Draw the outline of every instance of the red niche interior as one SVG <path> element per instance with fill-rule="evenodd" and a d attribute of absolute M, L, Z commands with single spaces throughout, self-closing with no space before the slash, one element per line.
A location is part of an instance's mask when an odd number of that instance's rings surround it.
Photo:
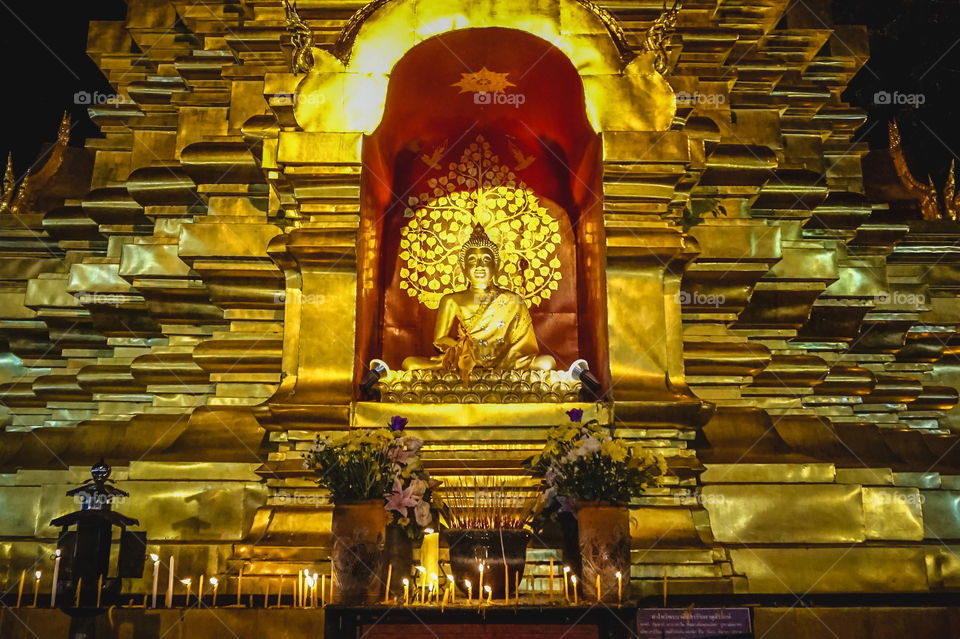
<path fill-rule="evenodd" d="M 522 182 L 557 221 L 561 240 L 557 249 L 561 279 L 550 297 L 530 309 L 541 352 L 553 355 L 562 369 L 583 357 L 604 383 L 609 379 L 606 329 L 600 138 L 587 121 L 582 81 L 565 54 L 544 40 L 521 31 L 502 28 L 456 30 L 430 39 L 411 49 L 394 67 L 390 79 L 383 118 L 377 130 L 365 139 L 363 148 L 362 205 L 359 241 L 358 376 L 373 358 L 380 358 L 396 369 L 407 355 L 433 356 L 432 333 L 436 314 L 401 288 L 401 234 L 410 219 L 409 198 L 432 192 L 454 164 L 487 145 L 500 165 L 507 166 L 518 184 Z M 503 85 L 500 92 L 475 93 L 477 79 Z"/>

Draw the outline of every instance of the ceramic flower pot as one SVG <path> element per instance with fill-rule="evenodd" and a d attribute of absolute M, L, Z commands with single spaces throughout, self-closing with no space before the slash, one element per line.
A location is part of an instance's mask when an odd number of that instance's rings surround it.
<path fill-rule="evenodd" d="M 382 500 L 378 499 L 352 503 L 334 505 L 332 525 L 333 548 L 331 558 L 334 577 L 334 602 L 349 605 L 373 604 L 383 596 L 383 584 L 380 577 L 386 532 L 387 515 Z"/>
<path fill-rule="evenodd" d="M 581 503 L 578 510 L 578 524 L 582 574 L 578 585 L 587 601 L 597 601 L 597 577 L 600 577 L 600 601 L 616 603 L 618 600 L 618 582 L 617 573 L 620 572 L 622 577 L 622 596 L 624 601 L 629 600 L 630 546 L 629 513 L 626 506 L 595 503 Z"/>
<path fill-rule="evenodd" d="M 471 580 L 473 591 L 473 597 L 477 597 L 480 590 L 479 566 L 482 560 L 484 567 L 483 586 L 490 585 L 494 599 L 503 599 L 505 579 L 509 577 L 511 598 L 513 598 L 518 576 L 522 583 L 525 565 L 526 549 L 531 534 L 524 530 L 506 530 L 452 529 L 443 532 L 444 539 L 449 547 L 450 562 L 458 588 L 463 594 L 467 594 L 465 580 Z M 506 574 L 504 568 L 505 562 L 507 567 Z"/>

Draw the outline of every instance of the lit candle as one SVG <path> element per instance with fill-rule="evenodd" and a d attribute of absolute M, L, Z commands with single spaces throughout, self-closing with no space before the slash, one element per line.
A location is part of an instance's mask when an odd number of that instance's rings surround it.
<path fill-rule="evenodd" d="M 388 573 L 385 586 L 384 599 L 384 603 L 387 604 L 389 603 L 390 595 L 390 587 L 392 576 L 392 564 L 388 564 Z"/>
<path fill-rule="evenodd" d="M 56 607 L 56 602 L 58 583 L 59 572 L 61 560 L 61 549 L 57 548 L 55 556 L 55 565 L 53 575 L 53 581 L 51 589 L 50 605 L 51 609 Z"/>
<path fill-rule="evenodd" d="M 470 580 L 465 580 L 465 582 L 464 582 L 468 592 L 468 604 L 469 606 L 472 602 L 472 584 Z"/>
<path fill-rule="evenodd" d="M 103 588 L 103 574 L 98 575 L 98 581 L 96 602 L 96 606 L 99 610 L 101 603 L 101 596 Z M 144 608 L 146 607 L 144 601 Z"/>
<path fill-rule="evenodd" d="M 216 607 L 217 596 L 218 590 L 218 579 L 214 577 L 209 578 L 209 582 L 213 587 L 213 592 L 212 607 Z"/>
<path fill-rule="evenodd" d="M 159 556 L 156 554 L 151 554 L 150 556 L 153 562 L 153 577 L 152 600 L 152 608 L 156 608 L 157 606 L 158 585 L 159 571 Z"/>
<path fill-rule="evenodd" d="M 492 589 L 489 585 L 485 585 L 487 586 L 484 586 L 484 590 L 487 594 L 487 602 L 488 604 L 492 604 Z"/>
<path fill-rule="evenodd" d="M 424 535 L 420 555 L 420 563 L 424 568 L 427 575 L 436 574 L 440 574 L 439 561 L 439 533 L 430 528 L 425 528 Z"/>
<path fill-rule="evenodd" d="M 433 599 L 435 595 L 434 583 L 432 581 L 429 585 L 429 588 L 427 594 L 427 599 L 425 603 L 430 603 Z"/>
<path fill-rule="evenodd" d="M 37 603 L 39 584 L 42 574 L 39 570 L 35 572 L 35 584 L 33 602 L 32 607 L 36 607 Z"/>
<path fill-rule="evenodd" d="M 313 575 L 313 606 L 318 608 L 319 603 L 318 599 L 317 588 L 319 577 L 318 573 L 314 572 Z"/>
<path fill-rule="evenodd" d="M 305 576 L 306 586 L 306 595 L 307 605 L 304 607 L 313 607 L 313 595 L 314 585 L 312 576 L 308 571 Z"/>
<path fill-rule="evenodd" d="M 616 576 L 618 583 L 618 604 L 622 604 L 622 574 L 620 571 L 616 571 Z"/>
<path fill-rule="evenodd" d="M 553 602 L 554 592 L 554 561 L 552 556 L 549 561 L 549 598 L 550 602 Z"/>
<path fill-rule="evenodd" d="M 426 585 L 427 579 L 425 566 L 416 566 L 416 570 L 420 573 L 419 581 L 420 579 L 420 603 L 425 605 Z"/>
<path fill-rule="evenodd" d="M 174 558 L 171 554 L 168 566 L 168 581 L 166 595 L 165 606 L 170 609 L 173 605 L 174 581 Z"/>
<path fill-rule="evenodd" d="M 595 587 L 597 600 L 599 603 L 602 599 L 601 584 L 601 575 L 598 573 L 596 576 L 596 582 Z"/>
<path fill-rule="evenodd" d="M 21 574 L 21 578 L 19 583 L 19 587 L 16 607 L 21 607 L 21 602 L 25 579 L 25 570 L 22 570 Z"/>
<path fill-rule="evenodd" d="M 574 599 L 574 605 L 578 605 L 577 579 L 576 575 L 571 575 L 570 579 L 572 587 Z"/>
<path fill-rule="evenodd" d="M 564 578 L 564 593 L 565 599 L 568 603 L 570 601 L 568 583 L 568 579 L 570 571 L 570 566 L 564 566 L 563 570 Z"/>
<path fill-rule="evenodd" d="M 483 589 L 484 583 L 483 585 L 484 575 L 484 565 L 482 561 L 479 564 L 479 577 L 478 592 L 478 596 L 482 602 L 482 599 L 484 590 Z"/>
<path fill-rule="evenodd" d="M 404 589 L 404 604 L 405 606 L 409 605 L 409 579 L 404 577 L 402 581 Z"/>
<path fill-rule="evenodd" d="M 186 587 L 186 594 L 185 607 L 189 607 L 190 604 L 189 599 L 190 597 L 192 580 L 189 578 L 181 579 L 181 583 Z"/>
<path fill-rule="evenodd" d="M 431 596 L 439 599 L 439 584 L 438 575 L 435 573 L 431 573 L 430 588 Z"/>
<path fill-rule="evenodd" d="M 80 604 L 80 600 L 82 587 L 82 577 L 78 578 L 77 586 L 75 592 L 75 599 L 74 608 L 78 608 Z"/>
<path fill-rule="evenodd" d="M 447 581 L 450 586 L 450 601 L 451 605 L 455 603 L 455 593 L 456 589 L 455 582 L 453 575 L 446 575 Z"/>

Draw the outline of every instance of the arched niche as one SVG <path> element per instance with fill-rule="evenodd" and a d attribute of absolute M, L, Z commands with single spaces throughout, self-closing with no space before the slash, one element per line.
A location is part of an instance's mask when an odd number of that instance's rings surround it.
<path fill-rule="evenodd" d="M 396 368 L 406 355 L 433 355 L 432 334 L 435 312 L 420 294 L 412 297 L 409 274 L 411 225 L 419 216 L 412 211 L 432 212 L 439 197 L 476 192 L 478 186 L 470 187 L 468 171 L 478 165 L 503 167 L 490 179 L 510 192 L 525 192 L 525 203 L 540 212 L 523 217 L 526 222 L 536 217 L 555 220 L 560 241 L 544 262 L 558 261 L 559 266 L 548 270 L 557 286 L 546 295 L 531 296 L 530 310 L 542 352 L 553 354 L 563 367 L 582 356 L 605 381 L 608 377 L 604 276 L 604 239 L 602 219 L 601 142 L 587 118 L 582 79 L 568 57 L 546 40 L 516 29 L 488 27 L 456 30 L 426 40 L 409 50 L 392 70 L 382 119 L 377 129 L 364 139 L 361 217 L 358 250 L 358 368 L 376 356 Z M 479 77 L 503 85 L 502 93 L 479 94 L 471 90 Z M 515 229 L 514 247 L 525 238 L 539 237 L 535 222 Z M 451 231 L 450 225 L 442 219 L 430 222 L 435 230 Z M 466 230 L 462 225 L 451 230 L 461 241 Z M 456 276 L 456 266 L 445 265 L 447 276 Z M 421 238 L 417 250 L 422 255 L 428 248 Z"/>

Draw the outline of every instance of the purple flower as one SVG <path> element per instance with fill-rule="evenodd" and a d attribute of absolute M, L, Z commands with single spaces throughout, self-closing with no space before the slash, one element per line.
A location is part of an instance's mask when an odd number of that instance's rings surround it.
<path fill-rule="evenodd" d="M 402 431 L 408 423 L 407 419 L 398 415 L 394 415 L 391 419 L 389 423 L 389 427 L 391 431 Z"/>
<path fill-rule="evenodd" d="M 400 514 L 401 517 L 406 517 L 408 513 L 408 508 L 415 507 L 421 500 L 414 495 L 412 485 L 404 489 L 399 479 L 395 479 L 393 484 L 392 491 L 387 497 L 385 508 L 388 511 L 394 511 Z"/>
<path fill-rule="evenodd" d="M 562 513 L 565 512 L 576 514 L 577 510 L 577 500 L 573 497 L 561 495 L 557 495 L 556 498 L 560 507 L 558 512 Z"/>
<path fill-rule="evenodd" d="M 566 413 L 569 417 L 572 422 L 577 423 L 581 422 L 583 414 L 583 410 L 575 408 L 567 411 Z"/>

